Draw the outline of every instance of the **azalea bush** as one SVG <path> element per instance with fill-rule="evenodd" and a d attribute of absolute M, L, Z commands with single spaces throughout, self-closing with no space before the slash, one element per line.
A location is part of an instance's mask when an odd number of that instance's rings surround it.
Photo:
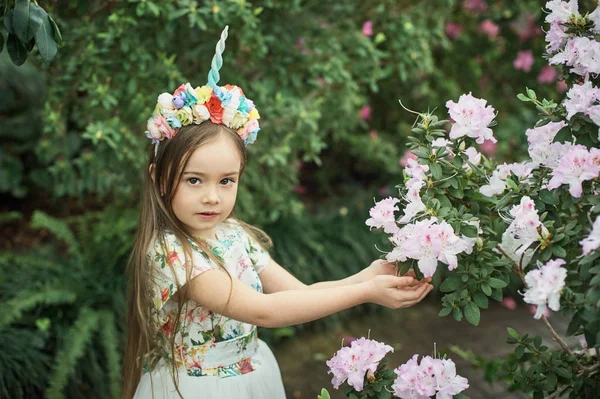
<path fill-rule="evenodd" d="M 347 382 L 345 393 L 350 399 L 387 399 L 392 397 L 409 398 L 431 397 L 435 395 L 439 399 L 448 399 L 453 397 L 457 399 L 468 398 L 460 393 L 469 387 L 467 379 L 456 374 L 456 366 L 452 360 L 439 357 L 435 352 L 433 358 L 429 356 L 423 356 L 419 363 L 419 355 L 415 354 L 412 358 L 392 371 L 386 369 L 386 354 L 394 351 L 392 347 L 383 343 L 363 337 L 352 341 L 349 347 L 342 347 L 327 363 L 329 373 L 333 375 L 332 383 L 334 388 L 338 390 L 342 383 Z M 330 397 L 326 390 L 318 397 L 324 399 Z"/>
<path fill-rule="evenodd" d="M 391 247 L 386 260 L 401 263 L 402 272 L 412 269 L 420 276 L 430 277 L 439 272 L 442 264 L 450 272 L 439 287 L 444 294 L 439 314 L 478 325 L 490 299 L 501 301 L 512 272 L 522 280 L 525 302 L 537 307 L 534 317 L 545 324 L 557 345 L 550 346 L 539 337 L 509 329 L 508 343 L 516 346 L 504 372 L 513 388 L 533 394 L 534 398 L 568 394 L 572 398 L 591 398 L 596 396 L 600 385 L 600 263 L 600 197 L 598 184 L 600 180 L 600 90 L 597 83 L 600 70 L 600 44 L 594 36 L 600 32 L 600 8 L 581 11 L 576 0 L 566 2 L 555 0 L 547 3 L 547 55 L 550 65 L 556 66 L 569 87 L 565 97 L 560 103 L 539 98 L 531 88 L 519 96 L 520 100 L 535 107 L 540 120 L 526 133 L 529 157 L 522 162 L 498 165 L 480 153 L 479 146 L 487 140 L 494 142 L 495 109 L 485 101 L 468 93 L 446 103 L 450 120 L 441 120 L 432 113 L 418 113 L 408 146 L 413 156 L 407 157 L 404 182 L 397 186 L 400 196 L 383 199 L 371 209 L 367 225 L 388 233 Z M 586 351 L 576 351 L 569 347 L 544 314 L 549 310 L 562 312 L 570 321 L 566 335 L 584 337 Z M 411 393 L 396 394 L 399 398 L 430 397 L 432 393 L 421 389 L 419 380 L 411 380 L 416 396 Z M 368 372 L 364 388 L 369 388 Z"/>

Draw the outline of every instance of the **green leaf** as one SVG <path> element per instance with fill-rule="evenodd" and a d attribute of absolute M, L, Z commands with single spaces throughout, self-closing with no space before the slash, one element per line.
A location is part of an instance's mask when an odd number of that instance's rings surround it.
<path fill-rule="evenodd" d="M 431 164 L 430 165 L 430 169 L 435 180 L 439 180 L 441 179 L 443 175 L 441 166 L 437 163 L 433 163 Z"/>
<path fill-rule="evenodd" d="M 534 91 L 528 88 L 526 88 L 526 91 L 528 95 L 532 100 L 536 100 L 537 98 L 537 97 Z"/>
<path fill-rule="evenodd" d="M 528 97 L 521 93 L 519 93 L 518 95 L 517 93 L 517 98 L 522 101 L 525 102 L 529 102 L 531 101 Z"/>
<path fill-rule="evenodd" d="M 567 253 L 565 249 L 562 247 L 557 245 L 553 245 L 552 249 L 552 253 L 556 256 L 560 258 L 562 258 L 566 257 Z"/>
<path fill-rule="evenodd" d="M 468 302 L 465 307 L 464 312 L 465 317 L 469 323 L 470 323 L 475 326 L 478 326 L 480 321 L 480 310 L 478 306 L 473 302 Z"/>
<path fill-rule="evenodd" d="M 510 335 L 514 338 L 518 340 L 520 339 L 520 337 L 518 333 L 513 329 L 509 327 L 508 326 L 507 330 L 509 334 Z"/>
<path fill-rule="evenodd" d="M 492 288 L 487 283 L 483 283 L 481 286 L 481 289 L 484 294 L 488 296 L 491 296 L 492 294 Z"/>
<path fill-rule="evenodd" d="M 330 395 L 328 391 L 327 390 L 323 388 L 321 391 L 320 396 L 319 394 L 318 399 L 330 399 Z"/>
<path fill-rule="evenodd" d="M 553 205 L 558 205 L 559 201 L 557 194 L 556 196 L 554 191 L 544 190 L 540 190 L 539 195 L 540 199 L 545 203 Z"/>
<path fill-rule="evenodd" d="M 508 283 L 504 281 L 497 278 L 490 278 L 488 281 L 489 286 L 493 288 L 503 288 L 507 286 L 508 284 Z"/>
<path fill-rule="evenodd" d="M 453 311 L 453 316 L 457 322 L 462 320 L 462 313 L 460 309 L 461 308 L 454 308 Z"/>
<path fill-rule="evenodd" d="M 473 301 L 476 303 L 478 307 L 483 309 L 487 309 L 489 304 L 487 296 L 480 292 L 478 292 L 473 295 Z"/>
<path fill-rule="evenodd" d="M 556 135 L 553 140 L 553 142 L 558 142 L 563 143 L 566 141 L 571 141 L 572 139 L 572 133 L 570 127 L 567 125 L 560 129 Z"/>
<path fill-rule="evenodd" d="M 478 235 L 478 231 L 477 227 L 469 224 L 465 224 L 461 225 L 461 233 L 467 237 L 472 238 L 476 238 Z"/>
<path fill-rule="evenodd" d="M 55 41 L 56 41 L 58 46 L 61 47 L 63 44 L 63 40 L 62 35 L 55 21 L 48 15 L 48 17 L 50 20 L 53 30 Z"/>
<path fill-rule="evenodd" d="M 9 10 L 4 17 L 4 25 L 6 29 L 9 34 L 14 34 L 14 31 L 12 21 L 14 13 L 14 11 L 13 10 Z"/>
<path fill-rule="evenodd" d="M 438 314 L 438 316 L 443 317 L 448 315 L 452 312 L 452 308 L 448 307 L 443 307 Z"/>
<path fill-rule="evenodd" d="M 520 345 L 516 347 L 515 352 L 515 356 L 517 359 L 521 359 L 523 357 L 524 353 L 524 347 Z"/>
<path fill-rule="evenodd" d="M 29 42 L 36 34 L 44 22 L 47 18 L 47 13 L 40 7 L 36 4 L 29 1 L 31 0 L 17 0 L 15 5 L 13 18 L 12 22 L 14 31 L 18 38 L 24 43 Z"/>
<path fill-rule="evenodd" d="M 506 182 L 510 188 L 512 188 L 514 191 L 519 192 L 519 189 L 516 183 L 510 178 L 506 178 Z"/>
<path fill-rule="evenodd" d="M 28 54 L 26 49 L 22 42 L 13 34 L 9 34 L 7 42 L 7 49 L 11 59 L 15 65 L 20 66 L 26 61 Z"/>
<path fill-rule="evenodd" d="M 451 275 L 443 281 L 439 288 L 441 292 L 451 292 L 457 290 L 462 284 L 462 282 L 460 276 L 455 275 Z"/>
<path fill-rule="evenodd" d="M 0 51 L 1 53 L 4 47 L 4 36 L 1 31 L 0 34 Z"/>
<path fill-rule="evenodd" d="M 49 64 L 55 56 L 57 52 L 57 44 L 54 38 L 52 25 L 49 18 L 45 18 L 41 27 L 38 31 L 35 36 L 36 42 L 41 56 L 45 63 Z"/>

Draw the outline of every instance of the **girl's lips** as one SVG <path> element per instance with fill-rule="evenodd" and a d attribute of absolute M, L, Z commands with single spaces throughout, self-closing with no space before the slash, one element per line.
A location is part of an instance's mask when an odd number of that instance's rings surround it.
<path fill-rule="evenodd" d="M 210 212 L 205 212 L 196 214 L 203 218 L 207 218 L 208 219 L 213 218 L 219 215 L 218 213 Z"/>

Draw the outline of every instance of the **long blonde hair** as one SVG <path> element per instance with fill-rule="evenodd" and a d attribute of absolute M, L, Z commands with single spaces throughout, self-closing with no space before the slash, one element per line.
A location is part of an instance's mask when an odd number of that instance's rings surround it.
<path fill-rule="evenodd" d="M 171 204 L 187 162 L 195 150 L 203 144 L 223 134 L 231 138 L 239 151 L 241 161 L 240 170 L 240 178 L 245 168 L 248 155 L 243 141 L 235 131 L 225 126 L 206 121 L 199 125 L 192 124 L 182 128 L 174 138 L 161 142 L 155 156 L 153 147 L 150 152 L 148 166 L 145 171 L 138 228 L 127 268 L 128 287 L 127 336 L 123 365 L 124 375 L 122 399 L 132 399 L 141 377 L 143 364 L 148 365 L 150 372 L 159 359 L 154 357 L 157 347 L 156 340 L 158 336 L 152 302 L 153 280 L 152 267 L 147 257 L 149 248 L 157 239 L 165 252 L 169 252 L 164 235 L 165 231 L 171 231 L 182 245 L 187 265 L 192 265 L 192 249 L 190 241 L 194 242 L 211 260 L 225 271 L 221 260 L 212 253 L 205 242 L 190 235 L 174 214 Z M 177 282 L 178 302 L 178 313 L 175 319 L 174 331 L 170 335 L 171 359 L 175 359 L 175 338 L 179 329 L 182 310 L 186 302 L 189 277 L 192 267 L 188 267 L 186 281 L 183 285 Z M 261 230 L 238 220 L 247 233 L 266 249 L 272 245 L 270 238 Z M 181 397 L 176 376 L 176 362 L 172 361 L 170 372 L 177 390 Z M 234 218 L 233 214 L 228 218 Z"/>

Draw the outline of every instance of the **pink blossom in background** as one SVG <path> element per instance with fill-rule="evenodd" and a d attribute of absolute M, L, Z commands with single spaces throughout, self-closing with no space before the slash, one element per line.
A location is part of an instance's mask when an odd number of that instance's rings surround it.
<path fill-rule="evenodd" d="M 537 81 L 542 84 L 550 84 L 555 82 L 558 74 L 555 68 L 552 67 L 548 65 L 545 65 L 541 70 L 538 76 L 537 77 Z"/>
<path fill-rule="evenodd" d="M 524 297 L 525 302 L 536 306 L 535 319 L 538 319 L 547 312 L 547 308 L 556 311 L 560 310 L 560 302 L 561 291 L 565 284 L 565 280 L 567 276 L 567 271 L 563 266 L 567 263 L 562 259 L 551 260 L 539 268 L 532 270 L 525 275 L 525 282 L 528 287 L 525 292 Z"/>
<path fill-rule="evenodd" d="M 474 98 L 470 93 L 466 95 L 461 95 L 457 103 L 450 100 L 446 102 L 446 106 L 449 112 L 449 116 L 456 122 L 452 125 L 449 135 L 450 139 L 455 139 L 460 137 L 467 136 L 475 139 L 478 144 L 482 143 L 486 140 L 490 140 L 496 142 L 492 131 L 489 127 L 495 117 L 495 109 L 491 106 L 486 106 L 487 101 L 483 99 Z"/>
<path fill-rule="evenodd" d="M 566 92 L 568 90 L 568 86 L 566 82 L 564 81 L 558 81 L 556 87 L 557 92 L 562 93 Z"/>
<path fill-rule="evenodd" d="M 324 78 L 320 77 L 319 77 L 316 79 L 317 83 L 317 84 L 322 85 L 326 82 L 325 81 Z"/>
<path fill-rule="evenodd" d="M 385 233 L 395 233 L 398 229 L 395 218 L 394 212 L 400 210 L 396 204 L 400 202 L 399 198 L 389 197 L 376 203 L 375 206 L 370 209 L 369 213 L 371 217 L 364 223 L 371 228 L 383 228 Z"/>
<path fill-rule="evenodd" d="M 479 26 L 480 29 L 483 33 L 487 35 L 490 40 L 495 40 L 498 36 L 500 32 L 500 30 L 499 26 L 489 19 L 485 19 Z"/>
<path fill-rule="evenodd" d="M 365 21 L 362 28 L 362 34 L 367 37 L 369 37 L 373 35 L 373 25 L 372 21 L 368 20 L 369 21 Z"/>
<path fill-rule="evenodd" d="M 299 161 L 296 164 L 296 170 L 300 171 L 301 170 L 302 170 L 304 166 L 303 162 Z"/>
<path fill-rule="evenodd" d="M 295 45 L 296 49 L 302 49 L 306 38 L 302 37 L 300 38 L 299 38 Z"/>
<path fill-rule="evenodd" d="M 399 162 L 400 166 L 405 167 L 407 166 L 409 158 L 410 159 L 414 159 L 415 161 L 418 157 L 410 151 L 406 151 L 402 158 L 401 158 Z"/>
<path fill-rule="evenodd" d="M 371 117 L 371 110 L 370 106 L 366 105 L 361 108 L 360 115 L 361 119 L 366 120 L 370 119 Z"/>
<path fill-rule="evenodd" d="M 462 27 L 460 24 L 451 22 L 447 22 L 445 25 L 445 32 L 448 37 L 452 39 L 455 39 L 459 37 L 462 31 Z"/>
<path fill-rule="evenodd" d="M 534 62 L 534 58 L 532 50 L 524 50 L 518 52 L 517 58 L 513 62 L 513 67 L 518 70 L 523 70 L 521 71 L 529 72 Z"/>
<path fill-rule="evenodd" d="M 390 194 L 390 190 L 389 186 L 382 186 L 378 191 L 378 195 L 383 196 L 389 195 Z"/>
<path fill-rule="evenodd" d="M 501 304 L 506 308 L 512 310 L 516 309 L 517 305 L 516 301 L 511 297 L 504 297 Z"/>
<path fill-rule="evenodd" d="M 347 336 L 343 338 L 344 342 L 344 343 L 349 345 L 353 342 L 357 340 L 357 338 L 351 336 Z"/>
<path fill-rule="evenodd" d="M 579 244 L 583 246 L 582 247 L 583 255 L 587 255 L 591 252 L 599 248 L 600 246 L 600 216 L 597 216 L 593 224 L 592 229 L 587 238 L 583 239 Z"/>
<path fill-rule="evenodd" d="M 475 61 L 479 63 L 482 63 L 483 61 L 483 57 L 482 55 L 478 55 L 475 57 Z"/>
<path fill-rule="evenodd" d="M 322 24 L 321 22 L 319 26 L 323 29 L 325 29 L 329 28 L 329 24 L 324 22 Z"/>
<path fill-rule="evenodd" d="M 480 148 L 481 152 L 490 157 L 494 156 L 497 150 L 497 143 L 491 140 L 485 140 L 481 145 L 480 143 Z"/>
<path fill-rule="evenodd" d="M 478 14 L 487 10 L 488 6 L 485 0 L 465 0 L 463 3 L 463 8 L 466 10 L 472 12 L 470 13 Z"/>
<path fill-rule="evenodd" d="M 511 27 L 519 37 L 519 40 L 522 42 L 527 40 L 533 37 L 541 35 L 542 31 L 540 27 L 536 23 L 534 15 L 523 15 L 516 20 L 511 23 Z"/>
<path fill-rule="evenodd" d="M 300 185 L 296 185 L 294 188 L 294 191 L 298 194 L 302 195 L 307 193 L 307 190 L 305 186 Z"/>
<path fill-rule="evenodd" d="M 372 139 L 374 140 L 378 138 L 378 134 L 376 130 L 371 130 L 369 134 L 371 138 Z"/>

